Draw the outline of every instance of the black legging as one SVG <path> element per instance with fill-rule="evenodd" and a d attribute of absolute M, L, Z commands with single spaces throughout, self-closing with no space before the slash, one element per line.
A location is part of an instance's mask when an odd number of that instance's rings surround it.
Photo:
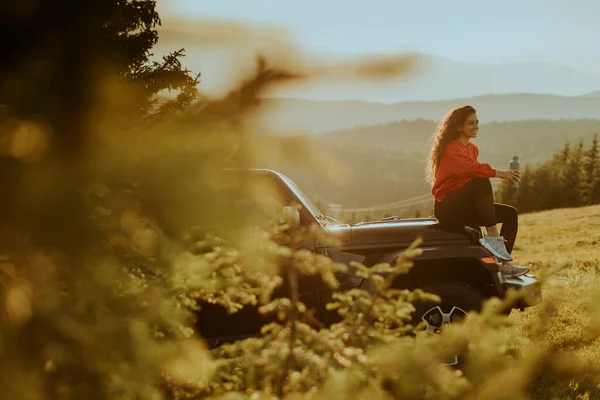
<path fill-rule="evenodd" d="M 501 234 L 507 241 L 506 245 L 507 251 L 511 253 L 516 239 L 518 228 L 518 212 L 514 207 L 494 202 L 492 186 L 488 178 L 477 178 L 471 180 L 454 192 L 450 194 L 442 201 L 434 201 L 434 215 L 438 220 L 442 229 L 461 233 L 465 233 L 464 227 L 469 226 L 476 229 L 482 226 L 489 227 L 502 222 Z"/>

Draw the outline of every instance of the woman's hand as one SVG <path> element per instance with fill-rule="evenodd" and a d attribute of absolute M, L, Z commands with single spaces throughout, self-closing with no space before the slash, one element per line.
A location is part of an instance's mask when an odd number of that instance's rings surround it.
<path fill-rule="evenodd" d="M 496 177 L 498 177 L 505 180 L 508 180 L 512 183 L 516 182 L 520 182 L 520 172 L 515 170 L 506 170 L 502 171 L 498 170 L 496 172 Z"/>

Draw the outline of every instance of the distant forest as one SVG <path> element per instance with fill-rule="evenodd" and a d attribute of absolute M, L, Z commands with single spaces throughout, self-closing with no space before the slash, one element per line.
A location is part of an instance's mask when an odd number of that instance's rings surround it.
<path fill-rule="evenodd" d="M 339 167 L 345 170 L 344 180 L 340 179 L 331 171 L 316 168 L 300 163 L 282 162 L 268 166 L 279 170 L 292 178 L 317 201 L 323 204 L 338 204 L 345 208 L 365 207 L 397 201 L 429 193 L 430 189 L 424 178 L 425 161 L 429 150 L 428 142 L 435 127 L 435 121 L 413 120 L 380 125 L 360 127 L 309 137 L 314 150 L 335 161 Z M 591 142 L 595 134 L 600 133 L 600 120 L 528 120 L 522 121 L 488 123 L 481 126 L 478 138 L 474 140 L 480 149 L 480 160 L 498 168 L 507 168 L 512 155 L 519 155 L 522 165 L 528 164 L 532 167 L 547 161 L 564 147 L 566 143 Z"/>
<path fill-rule="evenodd" d="M 522 181 L 517 190 L 511 189 L 507 184 L 503 184 L 498 191 L 497 197 L 498 201 L 514 205 L 521 213 L 558 208 L 575 207 L 600 204 L 600 167 L 598 141 L 598 136 L 595 134 L 590 144 L 586 147 L 583 140 L 573 147 L 568 141 L 561 151 L 556 152 L 548 161 L 535 165 L 527 165 L 522 173 Z"/>

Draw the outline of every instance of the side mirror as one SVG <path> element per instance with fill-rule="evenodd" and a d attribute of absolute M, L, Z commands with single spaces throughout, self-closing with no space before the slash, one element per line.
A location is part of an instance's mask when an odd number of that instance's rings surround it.
<path fill-rule="evenodd" d="M 300 225 L 300 214 L 297 208 L 290 206 L 284 206 L 283 209 L 283 219 L 279 221 L 281 224 L 288 222 L 291 226 L 296 227 Z"/>

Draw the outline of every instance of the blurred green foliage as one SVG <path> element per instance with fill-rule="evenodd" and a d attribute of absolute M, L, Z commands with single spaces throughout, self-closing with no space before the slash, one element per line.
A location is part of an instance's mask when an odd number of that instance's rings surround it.
<path fill-rule="evenodd" d="M 414 331 L 410 325 L 411 301 L 431 297 L 419 291 L 407 292 L 390 287 L 390 277 L 407 271 L 417 246 L 394 265 L 352 266 L 369 284 L 369 290 L 342 290 L 336 279 L 347 267 L 300 248 L 301 241 L 323 234 L 317 229 L 295 229 L 280 223 L 271 203 L 247 181 L 222 178 L 221 168 L 248 167 L 282 152 L 302 158 L 303 142 L 295 138 L 277 142 L 249 131 L 243 122 L 258 105 L 263 89 L 298 77 L 259 58 L 255 73 L 223 98 L 194 101 L 199 77 L 181 66 L 182 51 L 176 50 L 159 62 L 149 62 L 149 54 L 158 39 L 156 2 L 143 0 L 39 1 L 9 1 L 2 12 L 3 55 L 0 68 L 0 260 L 0 399 L 41 399 L 286 398 L 523 399 L 543 393 L 534 384 L 548 380 L 562 391 L 559 398 L 592 398 L 598 395 L 597 366 L 579 362 L 572 354 L 536 344 L 560 304 L 560 296 L 550 297 L 524 325 L 499 313 L 500 300 L 491 300 L 481 312 L 437 335 Z M 195 329 L 196 312 L 206 303 L 221 305 L 232 314 L 251 304 L 275 319 L 264 327 L 261 336 L 209 349 Z M 337 310 L 341 320 L 328 328 L 321 326 L 298 296 L 298 279 L 319 276 L 335 292 L 330 309 Z M 452 369 L 440 363 L 454 353 L 464 357 L 463 369 Z M 590 341 L 599 335 L 596 313 L 591 306 Z M 273 291 L 286 284 L 287 296 L 274 298 Z M 159 101 L 159 93 L 175 91 L 168 102 Z M 235 199 L 248 198 L 246 207 L 236 207 Z"/>

